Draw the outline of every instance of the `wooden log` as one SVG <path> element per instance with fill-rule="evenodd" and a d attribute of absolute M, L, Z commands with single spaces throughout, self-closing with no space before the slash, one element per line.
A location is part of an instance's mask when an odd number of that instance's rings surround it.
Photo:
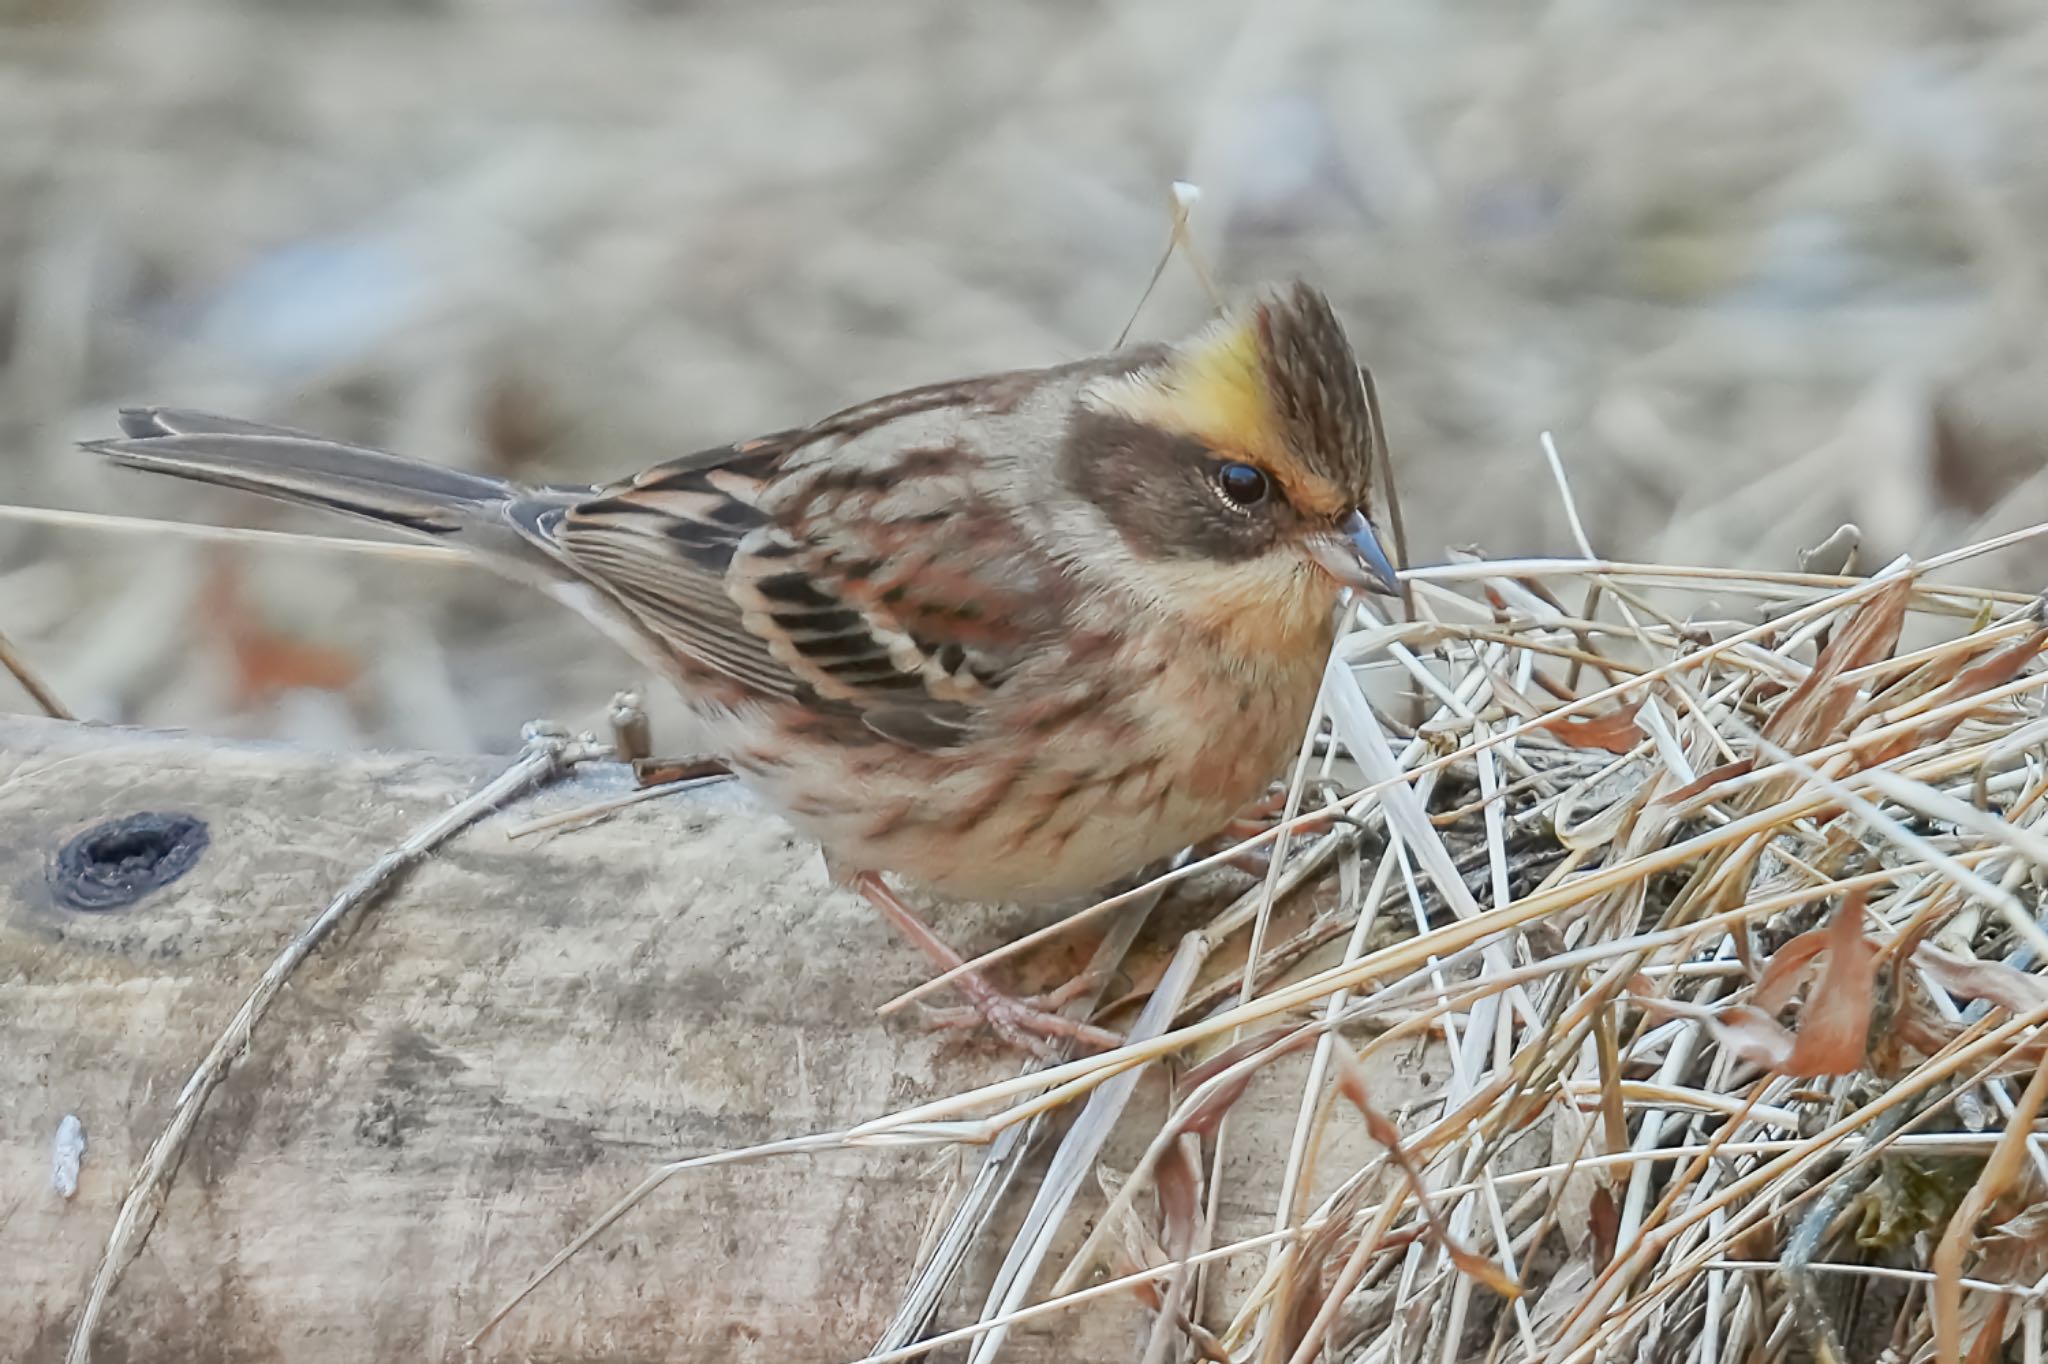
<path fill-rule="evenodd" d="M 489 1312 L 658 1160 L 841 1127 L 1014 1072 L 1014 1057 L 874 1015 L 875 1005 L 921 978 L 923 967 L 858 899 L 827 887 L 817 854 L 731 784 L 668 796 L 576 830 L 508 840 L 507 827 L 627 790 L 622 769 L 595 764 L 460 835 L 330 938 L 298 969 L 200 1118 L 145 1248 L 114 1289 L 93 1344 L 96 1361 L 453 1360 Z M 0 730 L 0 1264 L 0 1359 L 59 1361 L 133 1173 L 172 1113 L 182 1085 L 266 967 L 358 871 L 503 768 L 502 760 L 321 753 L 7 717 Z M 767 1361 L 852 1359 L 866 1353 L 910 1275 L 921 1238 L 963 1157 L 872 1149 L 697 1171 L 670 1184 L 560 1272 L 486 1338 L 477 1359 Z M 121 908 L 76 908 L 59 850 L 82 832 L 137 813 L 195 816 L 206 844 L 181 877 Z M 1142 1317 L 1121 1298 L 1016 1334 L 1006 1361 L 1131 1357 Z M 52 1143 L 69 1114 L 87 1137 L 74 1197 L 51 1189 Z M 967 911 L 940 924 L 977 949 L 1031 925 L 1016 916 Z M 973 1302 L 991 1266 L 967 1274 Z"/>

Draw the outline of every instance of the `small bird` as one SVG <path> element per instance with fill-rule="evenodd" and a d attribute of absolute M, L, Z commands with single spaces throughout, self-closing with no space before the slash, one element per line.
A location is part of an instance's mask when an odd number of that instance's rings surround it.
<path fill-rule="evenodd" d="M 614 484 L 525 486 L 281 428 L 161 406 L 122 411 L 123 437 L 86 446 L 124 465 L 341 511 L 464 547 L 495 568 L 563 599 L 676 685 L 728 766 L 821 846 L 834 881 L 856 888 L 943 967 L 959 961 L 883 878 L 885 873 L 950 899 L 1049 903 L 1091 891 L 1215 832 L 1265 790 L 1302 739 L 1333 641 L 1342 590 L 1395 591 L 1395 573 L 1369 521 L 1374 429 L 1360 369 L 1327 297 L 1300 284 L 1264 293 L 1183 342 L 915 388 L 848 408 L 809 425 L 675 459 Z M 982 1013 L 1012 1040 L 1074 1027 L 968 974 L 961 983 Z"/>

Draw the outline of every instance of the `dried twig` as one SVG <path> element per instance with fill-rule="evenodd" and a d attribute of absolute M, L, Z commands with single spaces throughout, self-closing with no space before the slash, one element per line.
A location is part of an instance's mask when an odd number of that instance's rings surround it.
<path fill-rule="evenodd" d="M 6 634 L 0 634 L 0 662 L 50 719 L 75 720 L 77 716 L 58 699 L 54 692 L 29 664 Z"/>

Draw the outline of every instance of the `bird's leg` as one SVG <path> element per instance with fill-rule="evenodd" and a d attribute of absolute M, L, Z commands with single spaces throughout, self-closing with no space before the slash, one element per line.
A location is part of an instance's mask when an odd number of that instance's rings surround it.
<path fill-rule="evenodd" d="M 613 739 L 613 751 L 618 760 L 631 765 L 638 786 L 647 787 L 731 775 L 731 768 L 720 759 L 705 757 L 669 759 L 652 757 L 651 727 L 640 696 L 632 691 L 622 691 L 613 698 L 607 716 Z"/>
<path fill-rule="evenodd" d="M 971 1001 L 974 1011 L 1009 1044 L 1036 1055 L 1048 1055 L 1045 1039 L 1059 1037 L 1096 1047 L 1111 1048 L 1121 1045 L 1123 1039 L 1114 1033 L 1052 1012 L 1040 1001 L 1020 999 L 1002 992 L 977 972 L 969 971 L 952 981 Z M 904 939 L 924 953 L 942 973 L 962 966 L 964 959 L 926 924 L 920 915 L 875 872 L 861 872 L 849 877 L 847 883 L 869 901 Z"/>

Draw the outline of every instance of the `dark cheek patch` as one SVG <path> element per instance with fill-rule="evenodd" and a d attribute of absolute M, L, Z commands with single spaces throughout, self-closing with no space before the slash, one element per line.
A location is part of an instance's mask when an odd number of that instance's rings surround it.
<path fill-rule="evenodd" d="M 1061 472 L 1074 489 L 1102 510 L 1138 557 L 1154 560 L 1195 559 L 1237 563 L 1266 553 L 1278 541 L 1289 510 L 1277 498 L 1244 512 L 1225 507 L 1209 483 L 1218 458 L 1198 441 L 1160 431 L 1114 415 L 1086 412 L 1077 415 L 1060 455 Z"/>

